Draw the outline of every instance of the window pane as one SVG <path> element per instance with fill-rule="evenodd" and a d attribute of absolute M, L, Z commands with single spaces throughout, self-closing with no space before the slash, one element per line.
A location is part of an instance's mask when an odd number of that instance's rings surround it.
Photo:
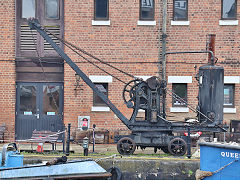
<path fill-rule="evenodd" d="M 46 16 L 46 18 L 51 19 L 59 19 L 59 0 L 45 0 L 45 6 L 46 12 L 45 10 Z"/>
<path fill-rule="evenodd" d="M 45 85 L 43 87 L 43 114 L 52 115 L 58 115 L 59 102 L 60 92 L 60 86 L 50 85 L 49 86 Z"/>
<path fill-rule="evenodd" d="M 101 19 L 107 19 L 108 17 L 108 0 L 95 0 L 95 18 L 98 19 L 98 18 Z"/>
<path fill-rule="evenodd" d="M 140 15 L 140 19 L 143 20 L 153 20 L 154 18 L 154 1 L 152 0 L 141 0 L 141 4 Z"/>
<path fill-rule="evenodd" d="M 222 0 L 223 2 L 222 7 L 223 5 L 222 10 L 222 18 L 228 19 L 235 18 L 236 18 L 236 1 L 234 0 Z"/>
<path fill-rule="evenodd" d="M 175 0 L 174 3 L 174 20 L 186 20 L 188 19 L 187 10 L 187 0 Z"/>
<path fill-rule="evenodd" d="M 173 94 L 173 101 L 172 99 L 173 105 L 174 106 L 186 106 L 184 102 L 180 99 L 183 99 L 186 103 L 187 101 L 187 84 L 173 84 L 173 91 L 177 96 L 174 96 Z M 176 97 L 179 96 L 181 98 Z"/>
<path fill-rule="evenodd" d="M 34 86 L 28 86 L 20 85 L 20 114 L 29 115 L 31 115 L 36 114 L 36 87 Z"/>
<path fill-rule="evenodd" d="M 35 17 L 35 0 L 22 0 L 22 18 L 26 18 Z"/>
<path fill-rule="evenodd" d="M 94 92 L 93 97 L 93 105 L 96 106 L 107 106 L 101 98 Z M 107 96 L 108 96 L 108 84 L 106 83 L 97 83 L 95 84 L 96 86 L 99 90 L 100 91 Z"/>
<path fill-rule="evenodd" d="M 224 85 L 224 106 L 233 106 L 234 104 L 234 85 Z"/>

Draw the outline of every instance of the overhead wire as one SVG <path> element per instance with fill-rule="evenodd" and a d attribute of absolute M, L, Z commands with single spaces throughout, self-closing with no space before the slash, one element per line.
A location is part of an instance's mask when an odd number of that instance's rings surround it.
<path fill-rule="evenodd" d="M 46 32 L 50 34 L 59 40 L 65 45 L 70 48 L 70 46 L 78 50 L 84 54 L 100 62 L 101 63 L 102 63 L 120 72 L 128 76 L 133 78 L 134 79 L 138 79 L 135 76 L 124 71 L 106 62 L 91 54 L 82 49 L 67 41 L 62 39 L 63 38 L 60 38 L 46 29 L 46 28 L 43 27 L 43 28 Z M 78 56 L 80 54 L 79 52 Z M 74 52 L 76 52 L 75 50 Z M 81 57 L 83 57 L 82 55 Z M 66 45 L 67 44 L 69 45 Z"/>
<path fill-rule="evenodd" d="M 114 75 L 108 72 L 102 68 L 95 64 L 93 64 L 95 63 L 91 61 L 87 58 L 82 55 L 71 47 L 70 45 L 66 44 L 64 45 L 66 46 L 71 49 L 71 50 L 77 54 L 85 60 L 89 62 L 89 63 L 93 65 L 102 71 L 116 79 L 121 82 L 125 84 L 127 84 L 127 83 L 123 81 Z"/>

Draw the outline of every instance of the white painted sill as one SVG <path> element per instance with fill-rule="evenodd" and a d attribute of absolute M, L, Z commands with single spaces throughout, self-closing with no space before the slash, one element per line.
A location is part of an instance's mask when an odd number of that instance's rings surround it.
<path fill-rule="evenodd" d="M 156 25 L 156 21 L 141 21 L 139 20 L 137 24 L 137 25 L 142 26 L 155 26 Z"/>
<path fill-rule="evenodd" d="M 110 26 L 110 20 L 108 20 L 100 21 L 92 20 L 92 25 L 95 26 Z"/>
<path fill-rule="evenodd" d="M 190 21 L 175 21 L 171 20 L 171 25 L 174 26 L 189 26 L 190 25 Z"/>
<path fill-rule="evenodd" d="M 240 77 L 238 76 L 224 76 L 224 84 L 236 84 L 240 83 Z"/>
<path fill-rule="evenodd" d="M 171 107 L 170 110 L 170 112 L 182 113 L 186 113 L 189 112 L 189 108 L 185 107 Z"/>
<path fill-rule="evenodd" d="M 219 20 L 219 25 L 222 26 L 237 26 L 238 24 L 238 20 Z"/>
<path fill-rule="evenodd" d="M 235 114 L 236 112 L 236 108 L 224 108 L 223 110 L 224 114 Z"/>
<path fill-rule="evenodd" d="M 112 76 L 100 76 L 90 75 L 89 78 L 93 83 L 112 83 Z"/>
<path fill-rule="evenodd" d="M 110 108 L 108 107 L 97 107 L 93 106 L 91 110 L 93 112 L 109 112 L 110 110 Z"/>
<path fill-rule="evenodd" d="M 168 83 L 192 83 L 192 76 L 168 76 Z"/>

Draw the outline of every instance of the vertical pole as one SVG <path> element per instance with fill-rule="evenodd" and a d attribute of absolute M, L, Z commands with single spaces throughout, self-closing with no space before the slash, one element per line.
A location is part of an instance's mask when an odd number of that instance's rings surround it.
<path fill-rule="evenodd" d="M 166 47 L 167 29 L 167 0 L 163 0 L 162 11 L 163 11 L 162 14 L 163 17 L 162 22 L 162 30 L 161 39 L 160 36 L 160 30 L 161 28 L 159 26 L 159 74 L 160 76 L 160 71 L 162 71 L 162 80 L 166 82 Z M 164 95 L 162 105 L 162 111 L 165 118 L 166 104 L 166 95 Z M 162 53 L 160 50 L 160 42 L 162 39 Z M 162 64 L 162 68 L 160 68 L 160 63 Z M 163 58 L 161 60 L 160 56 L 161 57 Z M 161 56 L 160 55 L 161 52 Z M 161 18 L 161 15 L 160 16 Z"/>
<path fill-rule="evenodd" d="M 167 0 L 163 0 L 163 17 L 162 32 L 162 80 L 166 80 L 166 54 L 165 56 L 166 50 L 166 46 L 167 30 Z"/>
<path fill-rule="evenodd" d="M 93 152 L 94 154 L 95 142 L 95 129 L 96 125 L 94 123 L 93 126 Z"/>
<path fill-rule="evenodd" d="M 188 129 L 188 133 L 187 144 L 187 148 L 188 146 L 187 151 L 187 157 L 190 158 L 191 158 L 191 142 L 190 131 L 190 127 L 186 128 Z"/>
<path fill-rule="evenodd" d="M 64 131 L 62 136 L 63 148 L 63 153 L 65 153 L 65 132 L 66 128 L 64 124 L 63 123 L 63 128 L 62 128 Z"/>
<path fill-rule="evenodd" d="M 68 125 L 67 138 L 66 153 L 66 156 L 69 156 L 70 144 L 70 132 L 71 124 L 69 123 Z"/>

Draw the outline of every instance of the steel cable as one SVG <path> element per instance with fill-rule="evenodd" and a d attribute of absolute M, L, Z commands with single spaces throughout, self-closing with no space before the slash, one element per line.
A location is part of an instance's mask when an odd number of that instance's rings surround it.
<path fill-rule="evenodd" d="M 93 55 L 78 47 L 67 41 L 62 39 L 63 38 L 60 38 L 46 29 L 46 28 L 43 27 L 43 28 L 46 32 L 50 34 L 59 40 L 65 45 L 67 46 L 66 44 L 70 45 L 68 46 L 70 49 L 70 46 L 78 50 L 88 56 L 108 66 L 126 75 L 135 79 L 136 79 L 136 77 L 116 67 L 106 62 L 105 62 L 102 60 Z M 75 51 L 74 51 L 75 53 L 77 52 Z"/>

